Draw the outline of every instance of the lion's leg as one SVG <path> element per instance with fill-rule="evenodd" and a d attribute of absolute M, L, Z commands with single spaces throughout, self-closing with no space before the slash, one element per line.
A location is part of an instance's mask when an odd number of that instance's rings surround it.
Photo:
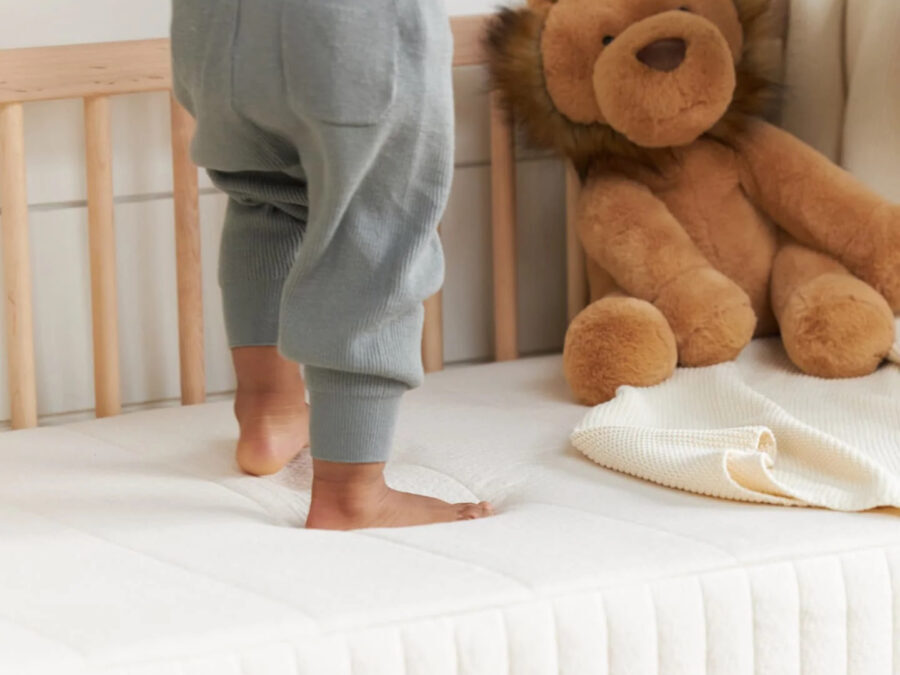
<path fill-rule="evenodd" d="M 772 282 L 773 306 L 781 328 L 784 345 L 792 361 L 806 374 L 831 378 L 862 376 L 874 371 L 890 351 L 894 338 L 894 318 L 887 301 L 873 288 L 853 275 L 839 263 L 828 256 L 792 242 L 783 247 L 775 259 Z"/>

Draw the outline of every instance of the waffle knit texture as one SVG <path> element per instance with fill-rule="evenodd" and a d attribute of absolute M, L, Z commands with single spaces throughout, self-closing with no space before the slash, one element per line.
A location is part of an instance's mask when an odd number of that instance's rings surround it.
<path fill-rule="evenodd" d="M 574 432 L 571 441 L 582 453 L 605 467 L 677 489 L 725 499 L 789 506 L 813 506 L 845 511 L 861 511 L 887 506 L 900 507 L 900 342 L 885 366 L 865 379 L 825 380 L 799 374 L 780 350 L 780 359 L 759 360 L 754 372 L 746 373 L 734 362 L 701 369 L 679 369 L 671 381 L 646 389 L 622 387 L 612 401 L 592 409 Z M 755 342 L 748 349 L 760 351 Z"/>
<path fill-rule="evenodd" d="M 315 458 L 341 462 L 382 462 L 389 454 L 400 396 L 422 380 L 421 339 L 424 300 L 440 288 L 444 264 L 436 228 L 448 197 L 453 164 L 452 37 L 442 3 L 391 0 L 174 0 L 172 36 L 176 96 L 198 118 L 192 157 L 230 197 L 221 245 L 220 280 L 230 346 L 277 345 L 285 356 L 304 365 L 311 406 L 311 449 Z"/>

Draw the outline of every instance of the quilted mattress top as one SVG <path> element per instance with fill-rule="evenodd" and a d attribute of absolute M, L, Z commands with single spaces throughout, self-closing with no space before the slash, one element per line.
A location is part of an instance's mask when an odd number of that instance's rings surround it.
<path fill-rule="evenodd" d="M 557 356 L 508 363 L 457 368 L 435 375 L 405 399 L 389 481 L 395 486 L 452 500 L 489 499 L 500 513 L 487 520 L 407 529 L 338 533 L 302 530 L 309 497 L 310 463 L 302 456 L 276 478 L 258 479 L 240 475 L 232 456 L 236 428 L 227 402 L 130 414 L 110 419 L 0 435 L 0 673 L 230 674 L 455 673 L 722 673 L 891 673 L 900 653 L 900 515 L 895 510 L 853 514 L 730 503 L 673 491 L 604 470 L 573 451 L 567 438 L 586 410 L 570 401 Z M 754 342 L 739 364 L 752 382 L 754 359 L 772 358 L 777 342 Z"/>

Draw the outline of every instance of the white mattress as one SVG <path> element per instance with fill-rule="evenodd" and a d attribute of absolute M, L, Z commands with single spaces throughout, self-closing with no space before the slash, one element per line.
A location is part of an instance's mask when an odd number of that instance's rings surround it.
<path fill-rule="evenodd" d="M 240 476 L 231 457 L 235 428 L 227 403 L 140 413 L 107 420 L 0 435 L 0 674 L 87 673 L 150 675 L 550 674 L 879 674 L 900 673 L 900 512 L 852 514 L 729 503 L 673 491 L 603 470 L 569 448 L 567 438 L 586 410 L 570 402 L 557 356 L 510 363 L 457 369 L 433 376 L 406 400 L 390 479 L 397 486 L 457 500 L 477 497 L 495 502 L 500 515 L 481 521 L 399 530 L 337 533 L 300 530 L 308 502 L 309 462 L 301 460 L 273 480 Z M 752 379 L 753 358 L 769 358 L 778 345 L 761 341 L 750 348 L 740 363 Z"/>

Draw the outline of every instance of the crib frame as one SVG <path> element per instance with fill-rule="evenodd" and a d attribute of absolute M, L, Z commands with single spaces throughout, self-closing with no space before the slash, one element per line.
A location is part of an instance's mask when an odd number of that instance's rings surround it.
<path fill-rule="evenodd" d="M 0 239 L 3 251 L 5 316 L 12 424 L 14 430 L 38 425 L 24 128 L 25 103 L 80 98 L 84 107 L 96 416 L 103 417 L 119 414 L 122 408 L 119 351 L 110 106 L 111 96 L 160 91 L 170 91 L 181 399 L 183 405 L 202 403 L 206 395 L 203 333 L 198 171 L 190 159 L 189 148 L 195 122 L 171 95 L 172 84 L 168 39 L 0 50 Z M 490 94 L 493 297 L 495 359 L 504 361 L 518 358 L 515 140 L 511 122 L 495 93 Z M 572 216 L 580 182 L 571 167 L 567 168 L 567 274 L 568 312 L 571 319 L 588 301 L 584 257 L 576 236 Z M 453 67 L 482 65 L 487 60 L 481 45 L 488 16 L 467 16 L 451 19 L 455 49 Z M 425 368 L 429 373 L 444 368 L 442 302 L 440 292 L 426 302 L 422 352 Z"/>

